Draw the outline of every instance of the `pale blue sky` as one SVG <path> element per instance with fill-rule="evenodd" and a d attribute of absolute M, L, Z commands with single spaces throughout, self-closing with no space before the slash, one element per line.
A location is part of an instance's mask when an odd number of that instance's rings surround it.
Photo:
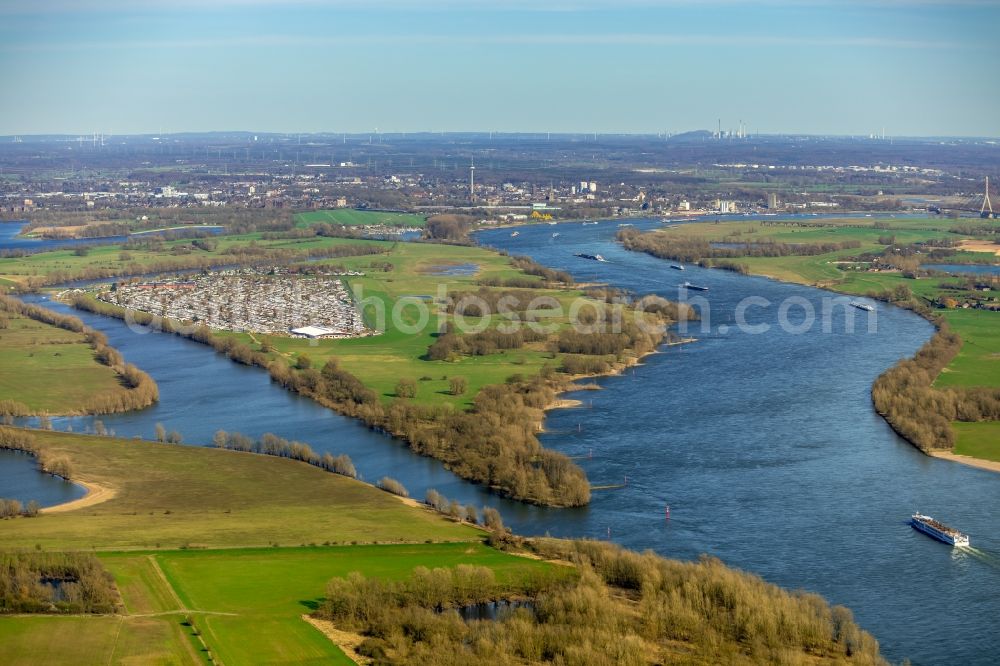
<path fill-rule="evenodd" d="M 752 131 L 859 134 L 885 129 L 891 135 L 1000 136 L 1000 0 L 351 0 L 0 0 L 0 134 L 238 130 L 297 132 L 326 131 L 467 131 L 671 132 L 713 128 L 720 116 L 726 129 L 744 120 Z"/>

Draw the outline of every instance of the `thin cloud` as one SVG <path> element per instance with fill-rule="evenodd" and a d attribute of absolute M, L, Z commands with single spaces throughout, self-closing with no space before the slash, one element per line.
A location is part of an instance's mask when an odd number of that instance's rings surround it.
<path fill-rule="evenodd" d="M 255 35 L 212 38 L 55 42 L 0 43 L 0 51 L 15 52 L 54 52 L 88 50 L 168 49 L 311 46 L 324 47 L 395 44 L 432 45 L 560 46 L 565 45 L 598 46 L 644 46 L 783 47 L 911 49 L 943 49 L 976 48 L 975 43 L 902 39 L 882 37 L 817 37 L 766 35 L 729 35 L 638 33 L 582 34 L 555 33 L 476 35 L 460 34 L 381 34 L 313 37 L 298 35 Z"/>
<path fill-rule="evenodd" d="M 681 7 L 698 8 L 716 6 L 765 7 L 835 7 L 908 9 L 923 7 L 941 7 L 1000 8 L 1000 0 L 142 0 L 138 3 L 134 0 L 0 0 L 0 14 L 36 15 L 51 13 L 87 14 L 96 12 L 135 13 L 164 12 L 219 11 L 243 8 L 307 8 L 356 9 L 372 11 L 387 10 L 429 11 L 456 10 L 469 12 L 481 10 L 498 11 L 573 11 Z"/>

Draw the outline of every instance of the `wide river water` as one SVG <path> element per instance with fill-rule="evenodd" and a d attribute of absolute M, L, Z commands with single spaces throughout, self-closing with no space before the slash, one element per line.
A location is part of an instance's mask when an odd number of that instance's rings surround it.
<path fill-rule="evenodd" d="M 550 412 L 543 444 L 577 457 L 594 485 L 628 484 L 622 488 L 596 491 L 590 506 L 571 510 L 544 509 L 496 499 L 444 470 L 436 461 L 415 456 L 398 443 L 271 384 L 265 372 L 231 363 L 205 346 L 160 333 L 136 333 L 117 320 L 72 312 L 107 335 L 126 358 L 151 374 L 160 385 L 161 403 L 141 412 L 101 417 L 118 435 L 152 438 L 156 422 L 183 433 L 186 442 L 205 445 L 219 428 L 257 436 L 267 431 L 311 443 L 316 450 L 349 453 L 365 480 L 392 475 L 419 498 L 430 486 L 459 501 L 496 506 L 519 533 L 599 538 L 688 560 L 706 553 L 786 587 L 811 590 L 852 609 L 861 625 L 876 635 L 890 660 L 911 659 L 914 664 L 995 664 L 1000 607 L 1000 475 L 926 457 L 895 435 L 871 407 L 869 389 L 875 377 L 898 359 L 912 354 L 933 333 L 930 324 L 909 312 L 879 305 L 876 332 L 869 332 L 866 313 L 836 307 L 829 333 L 818 323 L 800 335 L 778 327 L 780 303 L 793 297 L 792 324 L 801 322 L 803 302 L 819 310 L 830 292 L 695 267 L 674 271 L 668 262 L 626 251 L 614 243 L 615 223 L 539 226 L 479 233 L 478 241 L 572 272 L 577 278 L 677 298 L 681 280 L 711 288 L 699 294 L 711 307 L 711 331 L 692 331 L 697 343 L 663 349 L 626 374 L 597 381 L 605 390 L 570 394 L 585 406 Z M 970 533 L 975 549 L 950 549 L 907 527 L 907 517 L 917 509 Z M 768 299 L 747 311 L 747 324 L 770 326 L 756 334 L 734 325 L 738 303 L 750 295 Z M 87 430 L 91 419 L 53 419 L 58 429 Z M 577 252 L 604 255 L 605 263 L 574 257 Z M 845 332 L 847 312 L 855 313 L 856 332 Z M 654 222 L 635 222 L 637 228 L 656 227 Z M 45 301 L 53 309 L 69 312 L 67 307 Z"/>

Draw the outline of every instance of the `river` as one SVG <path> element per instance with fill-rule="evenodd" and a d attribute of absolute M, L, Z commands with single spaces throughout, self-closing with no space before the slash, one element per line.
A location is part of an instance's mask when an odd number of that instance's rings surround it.
<path fill-rule="evenodd" d="M 624 375 L 597 381 L 607 390 L 578 392 L 584 407 L 552 411 L 546 423 L 545 445 L 577 457 L 594 485 L 628 483 L 624 488 L 595 491 L 591 506 L 569 510 L 545 509 L 499 500 L 448 473 L 435 461 L 415 456 L 399 444 L 271 384 L 265 372 L 233 364 L 204 346 L 169 335 L 135 333 L 116 320 L 75 312 L 160 384 L 161 403 L 141 412 L 101 417 L 118 435 L 152 437 L 157 421 L 182 433 L 188 443 L 207 443 L 218 428 L 256 435 L 267 431 L 311 443 L 317 451 L 347 452 L 368 481 L 387 474 L 401 480 L 416 498 L 433 486 L 450 498 L 499 507 L 506 521 L 519 533 L 612 539 L 628 547 L 690 560 L 705 552 L 785 587 L 808 589 L 851 608 L 860 624 L 877 636 L 887 658 L 921 664 L 944 663 L 987 664 L 995 661 L 995 636 L 1000 629 L 1000 475 L 926 457 L 901 440 L 872 409 L 868 392 L 873 378 L 899 358 L 910 355 L 933 333 L 930 324 L 910 312 L 879 305 L 876 333 L 844 331 L 847 308 L 836 309 L 830 334 L 817 327 L 797 336 L 776 326 L 778 303 L 795 296 L 818 308 L 829 292 L 690 266 L 682 273 L 669 268 L 669 262 L 626 251 L 614 243 L 615 223 L 522 227 L 516 239 L 506 229 L 480 232 L 479 241 L 572 272 L 577 278 L 677 298 L 677 283 L 686 280 L 711 288 L 700 295 L 711 305 L 711 332 L 695 332 L 698 343 L 664 349 Z M 918 509 L 971 534 L 974 550 L 954 550 L 912 530 L 905 522 Z M 749 309 L 747 323 L 772 325 L 766 333 L 754 335 L 734 326 L 736 305 L 747 296 L 765 297 L 773 305 Z M 57 428 L 86 429 L 91 419 L 54 419 Z M 577 251 L 604 255 L 606 264 L 574 257 Z M 638 228 L 653 228 L 657 222 L 634 222 Z"/>

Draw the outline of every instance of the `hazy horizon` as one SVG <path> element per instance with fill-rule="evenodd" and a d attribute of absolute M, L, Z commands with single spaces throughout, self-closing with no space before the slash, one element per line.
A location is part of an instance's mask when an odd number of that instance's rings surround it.
<path fill-rule="evenodd" d="M 377 132 L 324 130 L 308 131 L 258 130 L 250 129 L 212 129 L 161 131 L 142 131 L 126 133 L 52 131 L 48 132 L 0 134 L 1 139 L 57 138 L 72 141 L 99 141 L 103 135 L 105 142 L 117 138 L 146 137 L 152 138 L 213 135 L 255 135 L 263 137 L 318 137 L 343 137 L 358 138 L 369 137 L 466 136 L 479 138 L 498 137 L 538 137 L 549 135 L 553 138 L 569 138 L 586 140 L 596 134 L 598 139 L 610 137 L 666 139 L 701 133 L 714 136 L 714 129 L 698 128 L 668 133 L 648 131 L 620 132 L 587 132 L 528 130 L 493 131 L 480 129 L 462 130 L 447 130 L 381 131 Z M 818 139 L 869 139 L 869 134 L 845 134 L 790 132 L 754 132 L 745 138 L 751 139 L 758 137 L 768 139 L 802 137 Z M 1000 135 L 954 135 L 938 134 L 916 135 L 886 135 L 884 140 L 1000 140 Z M 723 127 L 726 133 L 730 128 Z"/>
<path fill-rule="evenodd" d="M 995 0 L 841 0 L 749 0 L 624 0 L 455 1 L 357 0 L 184 0 L 131 3 L 124 0 L 14 0 L 0 4 L 0 82 L 11 99 L 0 112 L 0 135 L 167 134 L 230 131 L 295 134 L 322 133 L 475 132 L 589 134 L 650 134 L 704 130 L 736 130 L 741 120 L 749 133 L 836 136 L 965 137 L 1000 137 L 1000 90 L 993 82 L 1000 54 L 993 32 L 1000 19 L 1000 3 Z"/>

